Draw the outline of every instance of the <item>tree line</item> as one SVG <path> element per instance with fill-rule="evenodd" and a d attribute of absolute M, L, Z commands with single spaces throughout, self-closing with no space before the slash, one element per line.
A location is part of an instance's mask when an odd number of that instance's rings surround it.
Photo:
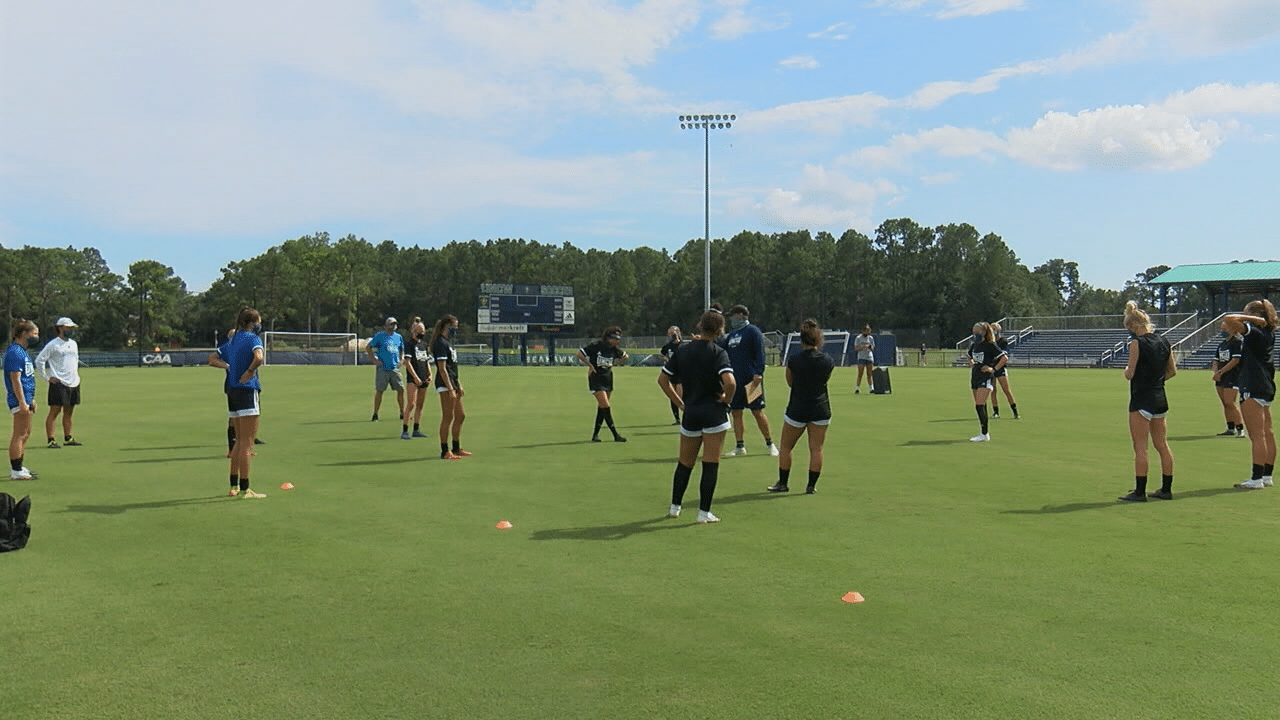
<path fill-rule="evenodd" d="M 573 285 L 577 315 L 574 336 L 592 335 L 617 324 L 629 335 L 662 335 L 671 324 L 690 328 L 703 310 L 703 239 L 692 239 L 674 253 L 645 247 L 607 251 L 517 239 L 452 242 L 437 248 L 401 247 L 390 241 L 374 244 L 350 234 L 336 240 L 320 232 L 285 241 L 252 258 L 229 263 L 206 291 L 192 294 L 171 268 L 150 259 L 131 264 L 125 277 L 112 272 L 95 248 L 0 248 L 0 269 L 6 282 L 0 301 L 9 320 L 22 316 L 49 327 L 58 315 L 71 315 L 81 326 L 78 338 L 84 347 L 106 349 L 159 345 L 209 347 L 226 331 L 237 308 L 247 304 L 260 310 L 270 331 L 372 333 L 387 315 L 433 320 L 449 313 L 458 316 L 465 331 L 474 329 L 478 287 L 485 282 Z M 1138 274 L 1121 290 L 1094 288 L 1080 280 L 1078 263 L 1056 258 L 1034 268 L 1025 267 L 1000 236 L 961 223 L 927 227 L 905 218 L 884 221 L 871 236 L 849 229 L 839 236 L 802 230 L 769 234 L 747 231 L 712 242 L 712 297 L 725 306 L 748 305 L 753 323 L 767 330 L 792 330 L 810 316 L 825 328 L 855 329 L 864 325 L 913 331 L 930 344 L 944 344 L 964 335 L 975 321 L 1010 316 L 1119 314 L 1128 298 L 1152 307 L 1156 300 L 1145 283 L 1169 268 L 1158 265 Z M 1187 289 L 1169 296 L 1170 313 L 1204 308 L 1204 293 Z"/>

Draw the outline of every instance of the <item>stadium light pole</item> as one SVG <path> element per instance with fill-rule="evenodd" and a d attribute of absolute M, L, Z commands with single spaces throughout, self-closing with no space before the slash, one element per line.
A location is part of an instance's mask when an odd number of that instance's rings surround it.
<path fill-rule="evenodd" d="M 711 306 L 711 249 L 709 225 L 709 134 L 711 129 L 730 129 L 737 115 L 715 114 L 702 114 L 698 115 L 679 115 L 680 128 L 692 130 L 700 129 L 704 130 L 704 311 Z"/>

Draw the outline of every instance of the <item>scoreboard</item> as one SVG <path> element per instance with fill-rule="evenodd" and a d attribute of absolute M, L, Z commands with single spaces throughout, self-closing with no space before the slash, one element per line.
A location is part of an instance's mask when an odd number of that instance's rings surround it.
<path fill-rule="evenodd" d="M 484 333 L 501 333 L 556 332 L 573 329 L 576 313 L 572 286 L 501 283 L 485 283 L 480 286 L 477 307 L 477 331 Z"/>

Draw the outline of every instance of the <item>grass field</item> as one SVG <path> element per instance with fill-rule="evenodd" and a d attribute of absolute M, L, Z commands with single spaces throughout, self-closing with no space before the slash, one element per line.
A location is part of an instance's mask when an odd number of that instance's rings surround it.
<path fill-rule="evenodd" d="M 682 518 L 665 520 L 677 436 L 650 367 L 619 370 L 614 413 L 630 443 L 587 443 L 594 407 L 578 368 L 462 368 L 468 414 L 463 443 L 475 456 L 459 462 L 438 462 L 436 440 L 401 441 L 391 395 L 377 424 L 369 422 L 373 373 L 368 368 L 272 367 L 263 370 L 263 439 L 251 478 L 265 500 L 227 499 L 222 374 L 214 369 L 88 369 L 76 426 L 84 447 L 49 450 L 35 437 L 25 462 L 42 476 L 0 488 L 34 500 L 29 548 L 0 556 L 6 629 L 0 645 L 4 718 L 556 718 L 1271 718 L 1280 699 L 1276 545 L 1280 490 L 1231 490 L 1249 472 L 1248 440 L 1212 437 L 1224 423 L 1206 371 L 1184 371 L 1170 382 L 1170 438 L 1178 462 L 1174 501 L 1125 506 L 1114 500 L 1132 485 L 1132 455 L 1126 428 L 1127 387 L 1118 370 L 1015 370 L 1010 374 L 1025 419 L 993 419 L 991 444 L 968 443 L 977 430 L 965 369 L 897 367 L 891 396 L 852 395 L 853 369 L 837 370 L 826 466 L 816 496 L 766 494 L 777 468 L 749 426 L 748 456 L 723 463 L 713 526 L 695 525 L 697 470 Z M 786 395 L 778 369 L 770 371 L 769 418 L 778 434 Z M 434 436 L 439 406 L 431 396 L 423 429 Z M 856 589 L 867 602 L 847 605 L 840 598 Z M 795 472 L 801 486 L 807 456 L 800 450 Z"/>

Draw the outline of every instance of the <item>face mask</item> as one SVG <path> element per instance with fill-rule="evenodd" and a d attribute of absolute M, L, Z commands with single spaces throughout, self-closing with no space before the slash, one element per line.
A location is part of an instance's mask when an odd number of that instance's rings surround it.
<path fill-rule="evenodd" d="M 38 335 L 33 335 L 26 338 L 26 343 L 27 347 L 32 349 L 40 347 L 40 339 Z"/>
<path fill-rule="evenodd" d="M 731 318 L 729 322 L 730 326 L 733 330 L 740 329 L 746 327 L 749 323 L 748 319 L 744 318 Z"/>
<path fill-rule="evenodd" d="M 457 331 L 457 327 L 451 327 L 448 331 L 448 338 L 451 340 L 456 338 Z"/>
<path fill-rule="evenodd" d="M 263 327 L 261 323 L 257 323 L 251 328 L 251 332 L 252 332 L 256 335 L 261 335 L 263 331 Z"/>
<path fill-rule="evenodd" d="M 983 335 L 979 333 L 975 333 L 971 336 L 974 343 L 981 343 L 983 340 Z"/>
<path fill-rule="evenodd" d="M 413 336 L 415 341 L 419 341 L 419 342 L 426 336 L 422 333 L 415 333 Z"/>
<path fill-rule="evenodd" d="M 674 335 L 670 335 L 668 336 L 669 342 L 676 342 L 677 340 L 676 336 Z"/>
<path fill-rule="evenodd" d="M 63 334 L 66 339 L 71 339 L 75 337 L 76 333 L 74 329 L 66 329 Z"/>

